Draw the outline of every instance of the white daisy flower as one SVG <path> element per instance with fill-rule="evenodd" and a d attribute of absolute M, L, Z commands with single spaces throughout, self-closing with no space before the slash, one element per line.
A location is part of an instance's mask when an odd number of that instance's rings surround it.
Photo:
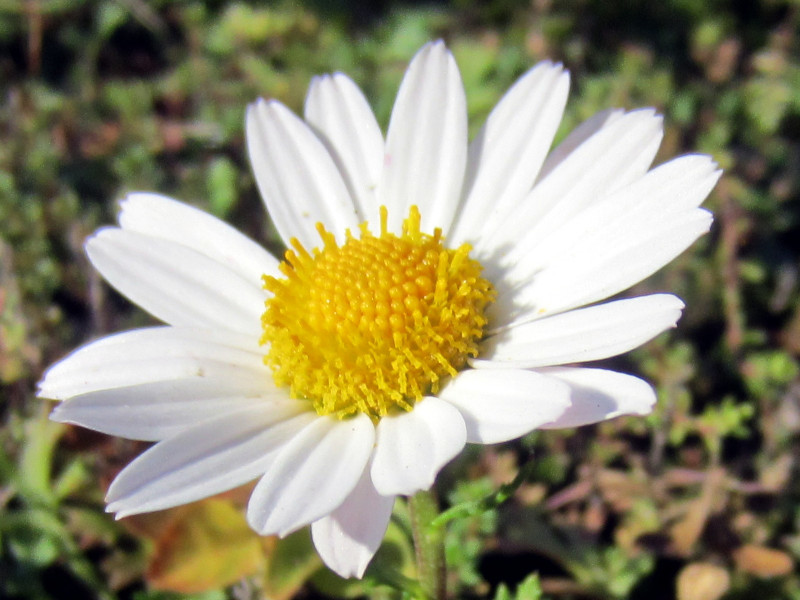
<path fill-rule="evenodd" d="M 134 193 L 123 200 L 118 227 L 103 228 L 86 242 L 90 261 L 113 287 L 167 325 L 119 333 L 88 344 L 50 368 L 40 383 L 39 396 L 62 400 L 51 418 L 127 438 L 157 442 L 120 473 L 107 492 L 108 510 L 122 517 L 195 501 L 259 478 L 248 505 L 248 523 L 261 534 L 286 535 L 311 523 L 314 544 L 326 564 L 341 576 L 361 576 L 385 534 L 395 497 L 430 488 L 438 471 L 468 443 L 492 444 L 516 438 L 534 429 L 574 427 L 626 414 L 647 414 L 656 400 L 651 385 L 631 375 L 596 368 L 563 366 L 615 356 L 639 346 L 677 323 L 684 303 L 672 294 L 657 294 L 599 303 L 657 271 L 708 230 L 713 216 L 699 207 L 721 174 L 708 156 L 687 155 L 650 169 L 662 136 L 662 119 L 651 110 L 603 112 L 585 122 L 548 154 L 566 102 L 569 79 L 561 65 L 543 62 L 524 74 L 503 97 L 474 141 L 468 144 L 465 94 L 456 63 L 441 41 L 425 45 L 413 59 L 399 89 L 385 140 L 358 86 L 341 73 L 312 80 L 303 121 L 278 102 L 260 100 L 247 109 L 246 132 L 252 168 L 272 220 L 290 250 L 282 264 L 260 246 L 207 213 L 156 194 Z"/>

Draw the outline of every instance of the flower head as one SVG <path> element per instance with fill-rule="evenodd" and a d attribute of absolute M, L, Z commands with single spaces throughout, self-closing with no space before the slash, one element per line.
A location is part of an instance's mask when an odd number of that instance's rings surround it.
<path fill-rule="evenodd" d="M 361 91 L 342 73 L 313 79 L 302 120 L 276 101 L 259 101 L 248 108 L 246 127 L 251 166 L 273 222 L 289 248 L 283 262 L 220 221 L 192 207 L 155 194 L 135 193 L 123 200 L 118 227 L 103 228 L 86 242 L 89 259 L 111 285 L 167 325 L 119 333 L 88 344 L 50 368 L 40 385 L 40 396 L 62 400 L 51 418 L 126 437 L 158 442 L 121 472 L 108 490 L 108 510 L 120 517 L 191 502 L 259 478 L 248 507 L 249 524 L 260 533 L 284 535 L 311 523 L 314 543 L 325 562 L 342 576 L 361 576 L 385 533 L 395 497 L 431 487 L 437 472 L 469 442 L 489 444 L 513 439 L 537 428 L 573 427 L 627 414 L 647 414 L 656 400 L 651 386 L 634 376 L 596 368 L 565 366 L 615 356 L 638 346 L 677 323 L 683 304 L 675 295 L 657 294 L 600 303 L 658 270 L 709 229 L 712 215 L 699 207 L 720 174 L 709 156 L 687 155 L 650 169 L 662 135 L 661 119 L 651 110 L 603 112 L 583 123 L 548 155 L 566 101 L 569 79 L 562 67 L 544 61 L 522 76 L 500 101 L 475 139 L 468 144 L 465 94 L 454 59 L 440 41 L 421 48 L 402 81 L 385 140 Z"/>

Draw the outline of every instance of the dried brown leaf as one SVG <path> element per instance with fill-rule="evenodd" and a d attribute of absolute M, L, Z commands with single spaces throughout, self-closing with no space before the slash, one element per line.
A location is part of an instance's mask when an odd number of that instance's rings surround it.
<path fill-rule="evenodd" d="M 740 547 L 735 551 L 733 557 L 737 567 L 741 571 L 761 577 L 769 577 L 785 575 L 792 573 L 794 567 L 792 558 L 786 553 L 782 551 L 758 545 L 748 544 Z"/>
<path fill-rule="evenodd" d="M 724 568 L 708 563 L 697 562 L 689 564 L 682 569 L 677 578 L 677 600 L 717 600 L 727 592 L 730 586 L 730 576 Z"/>

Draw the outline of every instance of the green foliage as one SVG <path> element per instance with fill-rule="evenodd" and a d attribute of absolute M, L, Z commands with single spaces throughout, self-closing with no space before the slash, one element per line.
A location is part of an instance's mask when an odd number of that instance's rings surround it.
<path fill-rule="evenodd" d="M 133 596 L 134 600 L 225 600 L 226 594 L 220 590 L 214 590 L 206 592 L 193 594 L 181 594 L 173 592 L 152 590 L 138 592 Z"/>
<path fill-rule="evenodd" d="M 495 533 L 497 526 L 497 508 L 480 509 L 476 508 L 471 515 L 453 519 L 447 527 L 445 542 L 446 561 L 449 569 L 453 574 L 453 579 L 458 586 L 471 587 L 480 583 L 483 579 L 477 569 L 477 562 L 484 549 L 484 540 Z M 459 481 L 450 495 L 450 503 L 455 506 L 475 506 L 494 493 L 493 485 L 486 477 L 477 480 Z"/>
<path fill-rule="evenodd" d="M 636 584 L 645 576 L 651 573 L 654 567 L 654 558 L 646 554 L 631 557 L 618 547 L 609 547 L 590 552 L 578 563 L 573 566 L 573 572 L 577 580 L 583 584 L 586 588 L 600 591 L 602 597 L 623 599 L 628 598 Z"/>
<path fill-rule="evenodd" d="M 211 211 L 220 218 L 224 218 L 233 207 L 237 199 L 238 172 L 234 164 L 228 159 L 224 157 L 214 158 L 207 168 L 207 181 L 208 195 Z"/>
<path fill-rule="evenodd" d="M 63 426 L 47 420 L 45 412 L 24 421 L 13 419 L 0 441 L 4 446 L 16 440 L 18 452 L 11 456 L 0 456 L 0 484 L 8 501 L 13 499 L 13 504 L 0 514 L 0 564 L 3 568 L 2 590 L 12 596 L 48 599 L 56 597 L 44 585 L 44 572 L 58 561 L 66 560 L 72 575 L 88 589 L 92 589 L 98 598 L 111 598 L 110 594 L 89 560 L 83 554 L 76 539 L 76 532 L 65 517 L 63 503 L 67 496 L 87 483 L 87 474 L 77 458 L 58 473 L 53 473 L 56 445 L 63 432 Z"/>
<path fill-rule="evenodd" d="M 750 434 L 750 430 L 747 426 L 747 422 L 751 419 L 754 413 L 754 407 L 749 404 L 738 404 L 730 397 L 725 397 L 719 405 L 709 405 L 702 414 L 694 418 L 687 419 L 676 425 L 670 430 L 670 442 L 677 447 L 683 444 L 689 434 L 694 433 L 700 435 L 710 453 L 717 455 L 721 449 L 721 443 L 724 437 L 732 437 L 745 438 Z"/>
<path fill-rule="evenodd" d="M 538 575 L 534 574 L 527 577 L 516 589 L 513 595 L 504 583 L 499 586 L 493 600 L 542 600 L 542 591 Z"/>

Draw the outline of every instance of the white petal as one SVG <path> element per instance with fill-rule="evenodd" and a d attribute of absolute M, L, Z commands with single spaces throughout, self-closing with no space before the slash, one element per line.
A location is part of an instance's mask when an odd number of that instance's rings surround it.
<path fill-rule="evenodd" d="M 501 282 L 497 300 L 488 309 L 493 329 L 530 320 L 535 315 L 552 314 L 601 300 L 626 289 L 655 272 L 677 256 L 710 228 L 713 219 L 711 214 L 701 208 L 657 220 L 659 215 L 651 215 L 646 223 L 632 220 L 635 227 L 616 227 L 612 230 L 600 227 L 596 235 L 589 236 L 538 273 L 532 265 L 521 262 L 517 268 L 531 272 L 530 283 L 508 291 L 502 287 L 506 284 Z M 512 283 L 524 278 L 513 273 L 509 278 Z"/>
<path fill-rule="evenodd" d="M 631 184 L 595 202 L 560 227 L 537 236 L 525 235 L 504 259 L 505 264 L 516 265 L 521 262 L 537 261 L 527 268 L 538 272 L 583 244 L 593 243 L 598 249 L 612 247 L 632 231 L 650 229 L 661 225 L 669 217 L 676 217 L 698 207 L 714 187 L 721 173 L 709 156 L 687 155 L 672 160 L 655 168 Z M 595 247 L 590 252 L 595 255 Z"/>
<path fill-rule="evenodd" d="M 602 129 L 609 126 L 625 114 L 624 109 L 607 109 L 597 113 L 577 126 L 549 154 L 538 175 L 538 182 L 545 178 L 574 151 L 586 141 Z"/>
<path fill-rule="evenodd" d="M 61 400 L 88 393 L 154 382 L 163 382 L 187 379 L 200 379 L 231 395 L 249 394 L 257 385 L 262 391 L 269 390 L 272 379 L 262 359 L 263 354 L 254 338 L 222 331 L 165 327 L 157 327 L 114 334 L 83 346 L 48 369 L 39 386 L 38 396 L 46 398 Z"/>
<path fill-rule="evenodd" d="M 260 331 L 260 316 L 263 312 L 266 295 L 259 280 L 246 280 L 236 271 L 191 248 L 170 241 L 115 228 L 102 229 L 86 241 L 86 249 L 91 262 L 109 283 L 125 296 L 157 318 L 172 325 L 217 328 L 249 333 Z"/>
<path fill-rule="evenodd" d="M 246 129 L 248 151 L 255 178 L 272 220 L 285 243 L 289 245 L 292 238 L 297 238 L 307 250 L 322 246 L 316 227 L 318 221 L 341 242 L 345 239 L 345 230 L 349 228 L 355 231 L 359 221 L 355 207 L 336 165 L 322 142 L 305 123 L 279 102 L 260 100 L 247 108 Z"/>
<path fill-rule="evenodd" d="M 543 426 L 546 429 L 568 428 L 591 424 L 623 415 L 646 415 L 650 413 L 656 401 L 656 396 L 652 387 L 646 382 L 634 376 L 606 370 L 582 368 L 557 368 L 538 369 L 542 374 L 555 378 L 570 386 L 571 407 L 562 415 L 554 421 Z"/>
<path fill-rule="evenodd" d="M 248 507 L 247 518 L 252 528 L 263 535 L 277 534 L 283 536 L 330 513 L 340 506 L 354 488 L 365 468 L 374 444 L 375 431 L 371 421 L 364 413 L 356 417 L 341 421 L 333 417 L 318 417 L 302 431 L 286 444 L 254 489 Z"/>
<path fill-rule="evenodd" d="M 428 44 L 420 50 L 411 62 L 401 84 L 393 110 L 387 134 L 383 175 L 379 188 L 379 202 L 388 208 L 389 230 L 398 233 L 411 205 L 417 205 L 421 213 L 422 231 L 429 231 L 439 226 L 446 234 L 458 205 L 462 185 L 467 153 L 467 123 L 466 100 L 459 72 L 454 59 L 441 41 Z"/>
<path fill-rule="evenodd" d="M 377 427 L 376 449 L 371 471 L 372 481 L 381 495 L 410 495 L 417 491 L 430 488 L 439 470 L 461 451 L 466 442 L 466 428 L 461 414 L 450 404 L 435 397 L 427 397 L 418 402 L 411 411 L 383 417 Z"/>
<path fill-rule="evenodd" d="M 97 431 L 130 439 L 157 441 L 175 436 L 185 430 L 202 422 L 248 406 L 263 406 L 270 401 L 289 398 L 288 391 L 278 389 L 270 384 L 262 385 L 257 381 L 231 383 L 226 381 L 196 378 L 162 381 L 93 392 L 72 398 L 56 406 L 50 416 L 51 420 L 78 425 Z M 231 391 L 232 386 L 240 389 Z"/>
<path fill-rule="evenodd" d="M 568 155 L 543 179 L 536 184 L 517 211 L 510 211 L 507 218 L 496 227 L 485 231 L 485 235 L 476 247 L 481 254 L 500 248 L 512 248 L 524 236 L 540 237 L 558 229 L 571 218 L 596 201 L 642 176 L 648 169 L 660 144 L 662 133 L 662 119 L 651 110 L 645 109 L 607 120 L 604 125 Z"/>
<path fill-rule="evenodd" d="M 715 186 L 722 173 L 710 155 L 690 154 L 675 158 L 652 169 L 642 177 L 625 188 L 619 190 L 604 202 L 632 207 L 638 203 L 646 213 L 658 207 L 663 214 L 673 214 L 699 207 Z"/>
<path fill-rule="evenodd" d="M 372 484 L 367 466 L 356 486 L 344 502 L 329 515 L 313 523 L 311 529 L 313 542 L 319 554 L 327 566 L 343 578 L 355 577 L 360 578 L 380 545 L 389 524 L 395 497 L 379 495 Z"/>
<path fill-rule="evenodd" d="M 570 405 L 569 387 L 561 382 L 532 371 L 505 369 L 501 370 L 467 370 L 460 373 L 440 392 L 439 397 L 453 404 L 461 413 L 466 424 L 468 443 L 493 444 L 517 438 L 560 417 Z"/>
<path fill-rule="evenodd" d="M 174 242 L 188 247 L 239 273 L 242 278 L 260 288 L 262 274 L 280 276 L 277 260 L 262 247 L 226 223 L 199 209 L 158 194 L 137 192 L 129 194 L 122 200 L 119 221 L 121 227 L 126 230 Z"/>
<path fill-rule="evenodd" d="M 570 311 L 509 328 L 490 337 L 480 345 L 480 359 L 471 360 L 471 365 L 476 368 L 531 368 L 597 360 L 618 355 L 640 346 L 665 330 L 675 326 L 684 306 L 683 302 L 675 296 L 666 294 L 658 294 L 611 302 L 587 308 Z"/>
<path fill-rule="evenodd" d="M 355 83 L 344 74 L 338 73 L 332 75 L 313 78 L 306 98 L 305 119 L 326 145 L 341 173 L 358 210 L 359 221 L 367 220 L 374 228 L 379 222 L 378 203 L 376 197 L 376 189 L 380 180 L 383 163 L 384 146 L 382 133 L 366 99 Z"/>
<path fill-rule="evenodd" d="M 604 111 L 596 118 L 592 118 L 577 128 L 575 135 L 570 135 L 557 147 L 544 164 L 536 186 L 548 182 L 545 187 L 571 187 L 569 181 L 573 176 L 590 177 L 600 187 L 596 191 L 598 195 L 624 186 L 647 172 L 655 156 L 663 136 L 663 118 L 650 108 L 643 108 L 626 113 L 617 111 Z M 604 174 L 597 163 L 610 170 Z"/>
<path fill-rule="evenodd" d="M 677 158 L 654 169 L 633 183 L 595 202 L 557 230 L 523 237 L 502 259 L 505 268 L 494 266 L 500 275 L 495 274 L 498 295 L 497 302 L 489 309 L 494 319 L 492 326 L 494 330 L 599 300 L 624 289 L 652 273 L 674 257 L 706 230 L 710 224 L 710 215 L 696 208 L 713 188 L 721 173 L 709 156 L 690 155 Z M 601 277 L 605 271 L 599 264 L 608 261 L 609 281 Z M 630 248 L 637 244 L 641 247 L 635 250 Z"/>
<path fill-rule="evenodd" d="M 487 223 L 514 209 L 531 188 L 544 161 L 560 122 L 566 102 L 569 88 L 569 74 L 560 66 L 544 61 L 526 73 L 513 85 L 490 114 L 486 123 L 469 147 L 465 187 L 462 193 L 466 199 L 460 208 L 454 228 L 447 238 L 451 248 L 479 237 Z"/>
<path fill-rule="evenodd" d="M 158 443 L 136 459 L 119 474 L 110 487 L 107 496 L 107 512 L 117 512 L 117 519 L 134 514 L 164 509 L 194 501 L 232 488 L 252 480 L 264 472 L 277 454 L 276 450 L 317 415 L 307 412 L 308 404 L 300 401 L 286 400 L 243 409 L 200 424 L 174 437 Z"/>

